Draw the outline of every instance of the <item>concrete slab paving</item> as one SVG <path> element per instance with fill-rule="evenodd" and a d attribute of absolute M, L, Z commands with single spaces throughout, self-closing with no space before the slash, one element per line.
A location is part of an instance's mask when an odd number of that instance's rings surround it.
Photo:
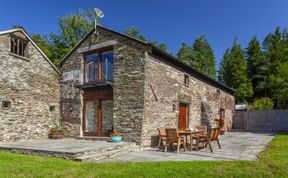
<path fill-rule="evenodd" d="M 112 159 L 101 160 L 101 162 L 143 162 L 166 161 L 181 161 L 204 160 L 253 160 L 257 159 L 257 155 L 266 148 L 269 142 L 273 139 L 274 135 L 273 133 L 264 133 L 242 132 L 227 132 L 225 135 L 221 136 L 220 141 L 222 148 L 223 149 L 219 149 L 217 143 L 212 143 L 213 152 L 212 154 L 208 148 L 201 149 L 198 151 L 189 151 L 185 152 L 182 148 L 179 155 L 174 152 L 163 152 L 163 148 L 160 150 L 156 148 L 150 148 L 137 152 L 128 153 L 124 155 L 119 156 Z"/>
<path fill-rule="evenodd" d="M 220 142 L 223 149 L 219 149 L 217 143 L 212 143 L 213 152 L 212 154 L 208 148 L 200 149 L 199 151 L 193 150 L 191 153 L 189 147 L 186 153 L 182 148 L 180 154 L 176 154 L 176 151 L 167 153 L 163 152 L 163 146 L 161 150 L 154 148 L 148 148 L 127 153 L 111 158 L 100 160 L 97 162 L 143 162 L 166 161 L 181 161 L 204 160 L 256 160 L 258 154 L 265 149 L 269 142 L 273 139 L 274 135 L 273 133 L 263 133 L 241 132 L 228 132 L 224 135 L 220 137 Z M 70 157 L 68 156 L 82 152 L 86 154 L 85 152 L 89 153 L 92 150 L 100 150 L 105 149 L 113 152 L 113 149 L 119 146 L 124 146 L 130 142 L 113 143 L 105 141 L 78 140 L 74 139 L 64 139 L 58 140 L 44 139 L 42 140 L 33 140 L 13 142 L 0 142 L 0 149 L 21 149 L 45 151 L 51 152 L 52 156 L 56 157 L 54 153 L 67 153 L 68 155 L 57 157 Z"/>
<path fill-rule="evenodd" d="M 115 143 L 111 142 L 103 141 L 78 140 L 74 139 L 70 138 L 72 139 L 62 139 L 56 140 L 50 139 L 30 140 L 25 141 L 9 142 L 0 142 L 0 148 L 12 148 L 29 149 L 33 150 L 52 151 L 57 152 L 74 153 L 83 152 L 93 150 L 108 148 L 119 145 L 123 145 L 127 143 L 125 142 Z"/>

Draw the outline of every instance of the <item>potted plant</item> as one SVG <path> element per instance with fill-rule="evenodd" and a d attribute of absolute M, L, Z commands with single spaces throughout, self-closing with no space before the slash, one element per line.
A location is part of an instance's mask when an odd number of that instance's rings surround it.
<path fill-rule="evenodd" d="M 49 129 L 49 131 L 48 138 L 51 139 L 60 139 L 64 138 L 64 128 L 60 126 L 57 126 L 57 125 Z"/>
<path fill-rule="evenodd" d="M 122 139 L 120 132 L 117 131 L 113 131 L 110 136 L 111 139 L 109 140 L 112 142 L 120 142 Z"/>
<path fill-rule="evenodd" d="M 217 124 L 217 128 L 218 126 L 221 135 L 225 133 L 224 123 L 224 119 L 220 119 L 222 118 L 218 119 L 215 119 L 215 120 Z"/>

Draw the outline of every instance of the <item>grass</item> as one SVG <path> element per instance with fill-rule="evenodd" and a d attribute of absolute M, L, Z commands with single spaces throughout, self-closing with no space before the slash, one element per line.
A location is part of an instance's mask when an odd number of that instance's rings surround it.
<path fill-rule="evenodd" d="M 202 161 L 180 162 L 161 162 L 139 163 L 84 163 L 69 161 L 53 158 L 40 157 L 16 154 L 5 152 L 0 152 L 0 177 L 72 177 L 128 177 L 132 178 L 139 177 L 189 177 L 268 177 L 288 177 L 288 133 L 278 133 L 264 152 L 261 153 L 256 161 Z"/>

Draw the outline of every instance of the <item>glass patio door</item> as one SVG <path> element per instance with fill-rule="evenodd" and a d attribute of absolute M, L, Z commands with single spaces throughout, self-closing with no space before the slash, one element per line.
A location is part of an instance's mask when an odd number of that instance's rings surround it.
<path fill-rule="evenodd" d="M 96 136 L 98 135 L 100 131 L 99 124 L 99 120 L 101 116 L 100 115 L 100 106 L 98 101 L 88 101 L 84 103 L 84 113 L 83 126 L 84 136 Z"/>

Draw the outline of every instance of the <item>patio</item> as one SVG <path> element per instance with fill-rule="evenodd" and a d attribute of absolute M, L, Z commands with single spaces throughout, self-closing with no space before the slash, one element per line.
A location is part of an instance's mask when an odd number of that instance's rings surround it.
<path fill-rule="evenodd" d="M 273 133 L 259 133 L 235 131 L 225 133 L 220 139 L 222 149 L 218 149 L 217 143 L 212 143 L 214 153 L 210 152 L 209 148 L 200 149 L 199 151 L 194 151 L 190 152 L 189 149 L 185 153 L 182 147 L 180 154 L 176 154 L 176 150 L 173 152 L 163 152 L 163 146 L 161 151 L 156 148 L 152 148 L 144 150 L 137 152 L 130 153 L 111 159 L 101 160 L 107 162 L 145 162 L 168 161 L 181 161 L 204 160 L 255 160 L 258 154 L 265 149 L 269 142 L 273 139 L 274 135 Z"/>
<path fill-rule="evenodd" d="M 128 142 L 114 143 L 103 141 L 80 140 L 74 139 L 50 140 L 46 139 L 42 140 L 37 140 L 13 142 L 0 142 L 0 150 L 4 150 L 19 153 L 55 157 L 83 161 L 112 162 L 142 162 L 165 161 L 180 161 L 203 160 L 255 160 L 259 152 L 263 151 L 275 135 L 271 133 L 234 132 L 227 132 L 225 135 L 221 136 L 220 142 L 223 149 L 219 149 L 215 143 L 211 143 L 214 151 L 212 154 L 208 148 L 202 149 L 198 151 L 191 151 L 183 152 L 183 149 L 180 150 L 180 154 L 176 154 L 176 151 L 164 153 L 162 148 L 160 152 L 159 149 L 153 148 L 140 149 L 135 143 Z"/>

